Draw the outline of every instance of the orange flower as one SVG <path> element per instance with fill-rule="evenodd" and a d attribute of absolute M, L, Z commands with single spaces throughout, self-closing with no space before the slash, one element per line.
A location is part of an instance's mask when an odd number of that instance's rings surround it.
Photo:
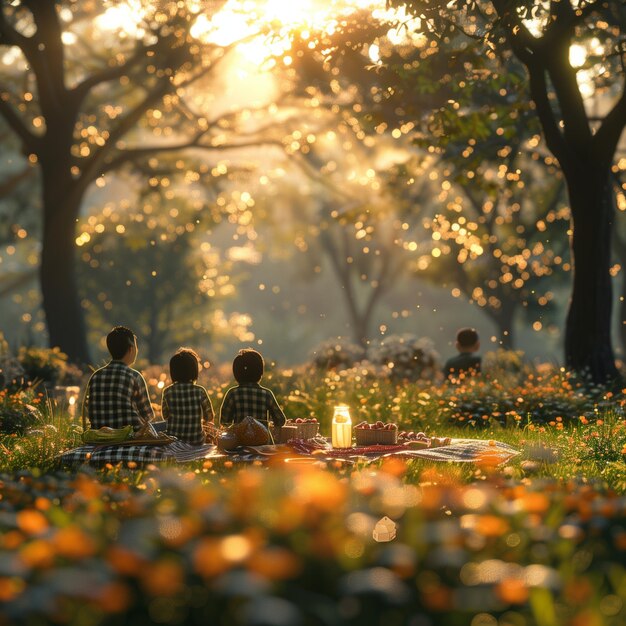
<path fill-rule="evenodd" d="M 13 550 L 20 546 L 23 542 L 25 538 L 21 532 L 15 530 L 6 532 L 0 539 L 2 547 L 8 550 Z"/>
<path fill-rule="evenodd" d="M 509 525 L 507 521 L 494 515 L 482 515 L 477 517 L 475 528 L 476 532 L 486 537 L 499 537 L 509 530 Z"/>
<path fill-rule="evenodd" d="M 381 471 L 396 477 L 401 477 L 406 473 L 407 469 L 407 463 L 402 459 L 392 456 L 384 458 L 381 467 Z"/>
<path fill-rule="evenodd" d="M 20 551 L 20 560 L 27 566 L 33 568 L 47 568 L 53 565 L 54 559 L 54 552 L 49 542 L 44 540 L 35 540 L 23 546 Z"/>
<path fill-rule="evenodd" d="M 29 535 L 42 535 L 48 528 L 48 521 L 42 513 L 36 510 L 30 509 L 25 509 L 17 513 L 17 524 L 21 531 Z"/>
<path fill-rule="evenodd" d="M 292 578 L 300 571 L 301 567 L 299 559 L 291 552 L 285 548 L 277 547 L 267 547 L 253 555 L 248 562 L 248 568 L 252 571 L 262 576 L 271 580 L 284 580 Z"/>
<path fill-rule="evenodd" d="M 193 554 L 193 562 L 195 571 L 202 576 L 206 578 L 210 578 L 218 575 L 227 570 L 230 566 L 223 553 L 221 542 L 218 538 L 207 537 L 200 540 Z"/>
<path fill-rule="evenodd" d="M 52 544 L 58 554 L 69 559 L 79 559 L 86 558 L 93 555 L 96 551 L 96 545 L 92 538 L 77 526 L 71 525 L 58 530 L 52 539 Z"/>
<path fill-rule="evenodd" d="M 141 575 L 141 583 L 146 592 L 154 596 L 174 596 L 182 590 L 184 583 L 184 571 L 181 565 L 177 562 L 168 558 L 152 563 L 144 569 Z"/>
<path fill-rule="evenodd" d="M 0 577 L 0 602 L 8 602 L 14 599 L 24 591 L 26 585 L 24 581 L 19 578 Z"/>
<path fill-rule="evenodd" d="M 540 514 L 545 512 L 549 507 L 550 503 L 548 498 L 544 493 L 528 492 L 522 498 L 522 505 L 527 512 Z"/>
<path fill-rule="evenodd" d="M 114 545 L 108 551 L 106 557 L 107 561 L 116 572 L 122 575 L 138 576 L 142 570 L 146 565 L 145 559 L 134 552 L 120 546 Z"/>
<path fill-rule="evenodd" d="M 522 604 L 526 602 L 529 596 L 529 590 L 523 580 L 512 578 L 508 578 L 503 580 L 496 586 L 495 591 L 498 597 L 504 602 L 508 604 Z"/>
<path fill-rule="evenodd" d="M 97 603 L 100 609 L 107 613 L 122 613 L 130 606 L 132 598 L 129 588 L 125 585 L 119 582 L 112 582 L 102 587 L 99 591 Z"/>

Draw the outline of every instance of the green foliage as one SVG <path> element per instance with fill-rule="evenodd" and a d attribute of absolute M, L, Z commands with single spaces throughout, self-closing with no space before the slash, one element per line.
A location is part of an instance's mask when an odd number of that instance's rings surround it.
<path fill-rule="evenodd" d="M 67 368 L 67 361 L 68 357 L 57 347 L 51 349 L 31 346 L 27 347 L 21 347 L 18 352 L 18 359 L 23 369 L 27 380 L 33 383 L 41 382 L 50 387 L 56 385 L 63 377 Z"/>
<path fill-rule="evenodd" d="M 41 403 L 42 395 L 35 395 L 34 391 L 30 390 L 26 391 L 11 391 L 7 389 L 0 390 L 0 433 L 7 434 L 22 434 L 28 429 L 40 423 L 42 419 L 42 415 L 38 407 Z"/>

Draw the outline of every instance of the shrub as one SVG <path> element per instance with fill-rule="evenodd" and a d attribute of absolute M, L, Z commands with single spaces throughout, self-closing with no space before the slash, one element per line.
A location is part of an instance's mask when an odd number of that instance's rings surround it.
<path fill-rule="evenodd" d="M 11 352 L 4 336 L 0 331 L 0 388 L 9 388 L 13 389 L 23 386 L 24 371 L 19 361 Z"/>
<path fill-rule="evenodd" d="M 505 373 L 514 374 L 518 374 L 522 372 L 524 368 L 524 351 L 514 350 L 499 349 L 495 351 L 486 352 L 482 359 L 482 371 L 489 375 L 495 375 Z"/>
<path fill-rule="evenodd" d="M 35 347 L 21 347 L 18 353 L 18 359 L 24 371 L 27 380 L 33 383 L 40 381 L 49 387 L 56 385 L 63 377 L 67 369 L 67 355 L 57 347 L 51 349 Z"/>
<path fill-rule="evenodd" d="M 319 344 L 312 352 L 312 362 L 315 367 L 322 370 L 339 369 L 339 370 L 351 368 L 365 358 L 365 351 L 362 347 L 343 338 L 327 340 Z"/>
<path fill-rule="evenodd" d="M 40 411 L 33 405 L 41 398 L 33 398 L 32 395 L 21 391 L 11 393 L 7 389 L 0 391 L 0 433 L 7 434 L 20 434 L 39 423 L 42 417 Z"/>
<path fill-rule="evenodd" d="M 391 335 L 369 348 L 368 355 L 371 362 L 385 367 L 390 378 L 394 380 L 407 380 L 411 381 L 424 380 L 432 380 L 437 377 L 440 370 L 440 360 L 432 342 L 426 338 L 419 338 L 412 334 Z"/>

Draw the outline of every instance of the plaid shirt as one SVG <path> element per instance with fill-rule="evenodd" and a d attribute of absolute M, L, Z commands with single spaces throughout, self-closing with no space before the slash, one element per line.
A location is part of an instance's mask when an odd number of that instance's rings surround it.
<path fill-rule="evenodd" d="M 92 429 L 97 429 L 103 427 L 120 428 L 131 423 L 136 430 L 146 422 L 153 420 L 154 414 L 150 401 L 146 384 L 142 375 L 122 362 L 113 360 L 105 366 L 95 371 L 91 377 L 87 385 L 83 407 L 83 416 L 88 417 Z"/>
<path fill-rule="evenodd" d="M 203 430 L 203 422 L 214 422 L 214 413 L 208 393 L 203 387 L 193 383 L 185 382 L 177 382 L 164 389 L 162 399 L 162 414 L 167 423 L 166 432 L 185 442 L 193 444 L 200 444 L 205 442 L 205 434 Z"/>
<path fill-rule="evenodd" d="M 229 423 L 238 423 L 248 416 L 267 422 L 270 417 L 275 426 L 282 426 L 285 422 L 285 416 L 271 390 L 263 387 L 257 383 L 243 383 L 228 390 L 223 401 L 220 412 L 220 424 Z"/>

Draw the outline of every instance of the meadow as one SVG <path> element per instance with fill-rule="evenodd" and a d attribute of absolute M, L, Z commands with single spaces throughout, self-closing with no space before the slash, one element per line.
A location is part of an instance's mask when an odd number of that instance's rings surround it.
<path fill-rule="evenodd" d="M 0 439 L 0 624 L 174 624 L 327 625 L 614 626 L 626 623 L 626 429 L 623 394 L 586 386 L 557 368 L 501 368 L 454 386 L 395 379 L 361 365 L 338 371 L 270 369 L 264 380 L 281 400 L 288 417 L 318 417 L 322 433 L 328 433 L 333 404 L 342 401 L 351 407 L 353 422 L 381 419 L 432 435 L 492 439 L 511 444 L 521 453 L 499 468 L 487 463 L 447 464 L 387 459 L 381 462 L 288 467 L 281 463 L 237 465 L 228 460 L 178 466 L 112 467 L 78 470 L 58 467 L 55 456 L 78 443 L 82 426 L 38 387 L 0 392 L 0 413 L 5 431 L 12 415 L 14 427 Z M 397 524 L 397 538 L 384 544 L 373 539 L 374 524 L 385 515 Z M 217 372 L 204 380 L 217 407 L 229 383 Z M 145 371 L 155 403 L 167 378 L 160 368 Z"/>

